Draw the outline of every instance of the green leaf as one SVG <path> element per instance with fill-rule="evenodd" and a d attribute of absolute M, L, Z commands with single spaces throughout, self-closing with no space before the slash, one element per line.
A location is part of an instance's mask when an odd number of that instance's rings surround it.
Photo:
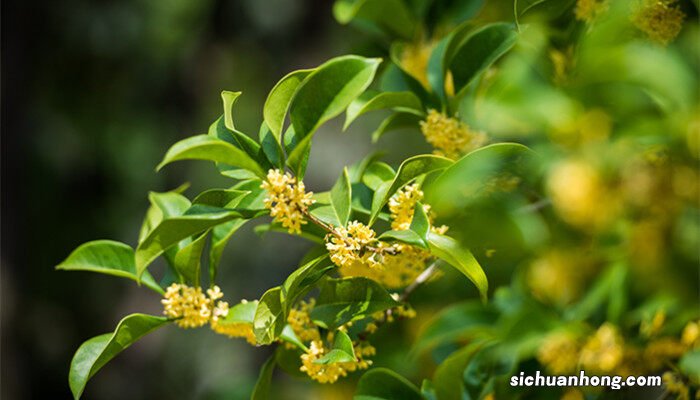
<path fill-rule="evenodd" d="M 251 396 L 251 400 L 265 400 L 269 399 L 269 391 L 272 384 L 272 379 L 276 363 L 276 355 L 274 354 L 268 358 L 261 368 L 260 372 Z"/>
<path fill-rule="evenodd" d="M 347 168 L 344 168 L 339 178 L 331 190 L 330 193 L 331 204 L 340 226 L 345 226 L 349 220 L 351 209 L 351 188 Z"/>
<path fill-rule="evenodd" d="M 180 215 L 186 211 L 191 205 L 190 201 L 178 191 L 179 187 L 177 190 L 162 193 L 154 192 L 149 193 L 150 206 L 144 219 L 139 235 L 139 243 L 166 217 Z"/>
<path fill-rule="evenodd" d="M 383 152 L 372 152 L 361 160 L 351 165 L 348 170 L 348 174 L 350 179 L 351 186 L 360 183 L 369 165 L 377 161 L 382 156 Z"/>
<path fill-rule="evenodd" d="M 511 23 L 493 23 L 471 33 L 456 49 L 449 64 L 449 69 L 452 73 L 454 81 L 455 93 L 459 93 L 478 75 L 484 71 L 489 67 L 509 50 L 513 47 L 517 40 L 518 35 Z"/>
<path fill-rule="evenodd" d="M 210 189 L 201 193 L 194 198 L 192 202 L 194 204 L 200 204 L 214 207 L 225 208 L 232 208 L 236 206 L 241 199 L 250 193 L 249 191 L 245 191 L 233 189 Z"/>
<path fill-rule="evenodd" d="M 268 193 L 261 187 L 262 181 L 258 179 L 254 179 L 252 180 L 244 181 L 237 184 L 233 189 L 250 192 L 246 196 L 241 199 L 235 207 L 240 210 L 257 211 L 265 211 L 266 209 L 264 204 L 264 200 Z"/>
<path fill-rule="evenodd" d="M 535 11 L 548 14 L 552 17 L 556 17 L 562 14 L 567 9 L 571 7 L 575 2 L 575 0 L 514 0 L 514 15 L 516 24 L 519 28 L 520 18 L 524 15 Z"/>
<path fill-rule="evenodd" d="M 418 155 L 405 160 L 400 166 L 393 180 L 390 184 L 387 182 L 381 185 L 375 192 L 373 200 L 369 224 L 373 224 L 381 210 L 395 192 L 400 188 L 407 184 L 414 179 L 424 174 L 434 171 L 446 168 L 454 163 L 452 160 L 443 157 L 431 155 Z"/>
<path fill-rule="evenodd" d="M 346 130 L 355 119 L 364 114 L 373 111 L 385 109 L 390 109 L 414 114 L 421 117 L 425 114 L 422 108 L 422 104 L 420 100 L 416 95 L 409 91 L 397 92 L 381 92 L 369 91 L 364 93 L 349 105 L 346 112 L 346 119 L 342 130 Z"/>
<path fill-rule="evenodd" d="M 423 325 L 410 353 L 419 354 L 427 350 L 444 344 L 467 340 L 474 335 L 477 330 L 494 326 L 498 317 L 498 313 L 491 308 L 484 306 L 480 301 L 466 301 L 448 307 L 442 310 Z"/>
<path fill-rule="evenodd" d="M 263 152 L 270 164 L 278 169 L 284 169 L 284 160 L 285 156 L 282 149 L 282 146 L 278 138 L 275 137 L 265 122 L 262 122 L 259 134 L 259 138 Z"/>
<path fill-rule="evenodd" d="M 200 286 L 201 257 L 206 241 L 208 232 L 205 231 L 190 243 L 178 250 L 174 258 L 174 265 L 175 269 L 183 278 L 188 285 L 197 287 Z"/>
<path fill-rule="evenodd" d="M 393 114 L 386 118 L 371 135 L 372 142 L 375 143 L 386 133 L 391 131 L 410 128 L 417 128 L 422 118 L 412 113 L 401 113 L 403 112 Z"/>
<path fill-rule="evenodd" d="M 253 328 L 257 343 L 262 345 L 266 345 L 275 341 L 281 334 L 286 323 L 284 319 L 284 311 L 281 301 L 281 287 L 275 287 L 264 293 L 260 300 L 256 310 L 253 324 Z"/>
<path fill-rule="evenodd" d="M 432 52 L 428 63 L 427 76 L 433 90 L 441 99 L 446 100 L 445 85 L 445 80 L 447 75 L 450 62 L 457 48 L 463 41 L 466 35 L 474 28 L 474 23 L 470 21 L 463 23 L 450 32 L 450 34 L 441 40 Z"/>
<path fill-rule="evenodd" d="M 352 341 L 345 331 L 335 330 L 334 343 L 331 350 L 326 354 L 317 360 L 314 361 L 315 364 L 330 364 L 356 361 L 356 357 L 354 351 Z"/>
<path fill-rule="evenodd" d="M 399 0 L 339 0 L 334 3 L 333 9 L 333 13 L 337 21 L 343 24 L 347 24 L 355 20 L 359 20 L 365 23 L 369 22 L 377 29 L 391 37 L 397 36 L 406 39 L 413 39 L 414 33 L 418 25 L 418 21 L 403 1 Z"/>
<path fill-rule="evenodd" d="M 433 386 L 439 400 L 463 400 L 463 391 L 465 391 L 463 374 L 470 361 L 481 347 L 480 344 L 473 344 L 464 347 L 453 353 L 439 365 L 435 372 L 433 380 Z"/>
<path fill-rule="evenodd" d="M 134 256 L 134 250 L 129 246 L 119 242 L 107 240 L 98 240 L 83 244 L 76 249 L 62 262 L 55 268 L 59 270 L 84 271 L 96 272 L 130 279 L 138 282 Z M 150 274 L 147 272 L 142 275 L 141 281 L 147 287 L 160 294 L 164 293 L 163 289 L 158 285 Z"/>
<path fill-rule="evenodd" d="M 366 186 L 375 191 L 385 182 L 393 180 L 395 173 L 392 167 L 385 163 L 380 161 L 375 161 L 368 166 L 362 176 L 362 181 Z"/>
<path fill-rule="evenodd" d="M 315 306 L 311 312 L 311 319 L 320 326 L 329 329 L 334 329 L 348 322 L 364 318 L 376 312 L 382 311 L 399 305 L 383 287 L 374 281 L 366 278 L 354 277 L 339 279 L 328 279 L 322 287 Z"/>
<path fill-rule="evenodd" d="M 287 343 L 291 344 L 304 351 L 308 351 L 308 349 L 295 334 L 291 326 L 288 324 L 284 326 L 279 338 L 283 341 Z"/>
<path fill-rule="evenodd" d="M 499 143 L 483 147 L 469 153 L 450 166 L 431 183 L 424 185 L 425 200 L 438 215 L 445 217 L 460 212 L 488 187 L 489 182 L 505 173 L 521 176 L 531 175 L 530 166 L 535 164 L 537 158 L 535 153 L 525 146 L 514 143 Z"/>
<path fill-rule="evenodd" d="M 158 165 L 157 170 L 172 162 L 182 160 L 201 160 L 219 162 L 235 167 L 242 168 L 252 172 L 261 177 L 265 177 L 265 173 L 261 166 L 244 151 L 227 142 L 208 135 L 198 135 L 180 141 L 173 145 L 166 154 L 162 162 Z"/>
<path fill-rule="evenodd" d="M 233 106 L 241 94 L 243 92 L 233 92 L 224 90 L 221 93 L 223 103 L 224 115 L 224 121 L 226 128 L 231 131 L 235 131 L 235 128 L 233 120 L 232 111 Z"/>
<path fill-rule="evenodd" d="M 97 336 L 83 343 L 76 352 L 71 362 L 69 377 L 69 385 L 75 399 L 80 398 L 88 381 L 109 361 L 140 338 L 168 322 L 168 318 L 139 314 L 131 314 L 120 321 L 114 332 Z"/>
<path fill-rule="evenodd" d="M 462 247 L 457 241 L 450 237 L 431 232 L 429 232 L 427 236 L 430 251 L 434 255 L 450 264 L 475 284 L 480 294 L 481 299 L 485 302 L 487 298 L 488 282 L 485 274 L 478 262 L 469 250 Z"/>
<path fill-rule="evenodd" d="M 410 226 L 410 230 L 416 233 L 424 241 L 424 247 L 427 242 L 427 235 L 430 230 L 430 222 L 428 217 L 424 209 L 422 204 L 420 202 L 416 202 L 414 209 L 414 214 Z"/>
<path fill-rule="evenodd" d="M 234 233 L 248 221 L 244 219 L 235 219 L 216 226 L 212 230 L 212 235 L 211 244 L 209 252 L 209 276 L 210 282 L 215 282 L 219 263 L 226 245 Z"/>
<path fill-rule="evenodd" d="M 252 324 L 254 321 L 256 310 L 259 302 L 257 300 L 251 301 L 241 302 L 229 308 L 229 311 L 225 318 L 219 319 L 218 323 L 223 325 L 230 324 L 248 323 Z"/>
<path fill-rule="evenodd" d="M 388 241 L 394 240 L 411 245 L 423 248 L 427 248 L 426 242 L 415 232 L 411 230 L 391 230 L 383 233 L 378 237 L 379 240 Z"/>
<path fill-rule="evenodd" d="M 281 143 L 281 133 L 283 132 L 284 120 L 293 98 L 299 86 L 309 74 L 316 70 L 314 69 L 306 69 L 304 70 L 298 70 L 290 73 L 281 79 L 271 90 L 265 102 L 263 112 L 265 122 L 276 139 L 278 143 Z"/>
<path fill-rule="evenodd" d="M 323 274 L 328 271 L 327 264 L 328 253 L 326 251 L 325 254 L 315 258 L 305 264 L 289 275 L 281 287 L 280 299 L 283 306 L 285 317 L 295 302 L 308 291 L 309 287 L 319 280 Z"/>
<path fill-rule="evenodd" d="M 363 374 L 359 381 L 353 400 L 425 400 L 418 388 L 405 378 L 386 368 L 375 368 Z"/>
<path fill-rule="evenodd" d="M 183 215 L 165 219 L 154 229 L 147 236 L 139 245 L 136 250 L 135 258 L 137 275 L 139 276 L 146 270 L 147 266 L 166 250 L 177 243 L 186 238 L 197 233 L 202 232 L 215 226 L 234 219 L 244 217 L 241 212 L 199 205 L 194 205 Z"/>
<path fill-rule="evenodd" d="M 290 106 L 290 117 L 298 143 L 289 156 L 288 163 L 298 176 L 303 178 L 302 167 L 305 152 L 310 148 L 310 141 L 317 128 L 323 123 L 339 114 L 356 98 L 367 88 L 374 78 L 380 59 L 370 59 L 357 56 L 342 56 L 328 61 L 309 74 L 299 86 Z"/>
<path fill-rule="evenodd" d="M 692 382 L 696 384 L 700 383 L 700 350 L 696 349 L 688 352 L 683 355 L 679 362 L 679 367 L 682 372 L 690 378 Z"/>

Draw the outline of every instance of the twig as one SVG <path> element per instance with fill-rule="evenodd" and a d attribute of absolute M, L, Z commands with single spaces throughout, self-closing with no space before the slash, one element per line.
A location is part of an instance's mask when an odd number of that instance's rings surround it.
<path fill-rule="evenodd" d="M 422 272 L 410 285 L 405 288 L 403 292 L 399 297 L 399 301 L 405 302 L 412 293 L 419 287 L 427 281 L 437 272 L 438 268 L 438 262 L 434 261 L 431 265 Z"/>

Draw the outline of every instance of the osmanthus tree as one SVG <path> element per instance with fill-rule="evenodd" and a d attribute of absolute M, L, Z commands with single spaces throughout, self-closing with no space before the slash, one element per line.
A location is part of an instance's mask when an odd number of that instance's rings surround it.
<path fill-rule="evenodd" d="M 103 239 L 79 246 L 58 268 L 99 272 L 132 279 L 162 296 L 163 316 L 127 315 L 112 332 L 89 339 L 77 350 L 70 367 L 69 384 L 76 399 L 80 397 L 89 379 L 116 355 L 143 336 L 170 323 L 184 329 L 208 326 L 215 332 L 259 346 L 276 345 L 273 356 L 263 365 L 252 398 L 265 399 L 276 367 L 329 385 L 352 372 L 368 369 L 382 346 L 372 344 L 373 335 L 388 323 L 417 316 L 409 301 L 416 289 L 451 267 L 472 283 L 480 297 L 446 307 L 424 324 L 410 353 L 428 355 L 436 365 L 420 386 L 386 368 L 371 368 L 359 378 L 357 399 L 541 398 L 538 389 L 511 387 L 510 376 L 540 370 L 555 374 L 663 374 L 667 392 L 690 397 L 700 374 L 698 309 L 691 300 L 698 290 L 692 265 L 697 266 L 698 162 L 697 75 L 691 72 L 698 52 L 672 43 L 684 26 L 697 30 L 697 24 L 684 23 L 685 13 L 697 13 L 696 5 L 665 0 L 639 2 L 519 0 L 512 4 L 472 1 L 339 0 L 333 9 L 337 19 L 370 32 L 387 55 L 384 60 L 351 55 L 335 58 L 315 68 L 295 71 L 282 78 L 268 94 L 257 140 L 236 128 L 231 112 L 241 92 L 222 92 L 223 114 L 206 133 L 174 143 L 158 168 L 180 160 L 207 160 L 234 183 L 228 188 L 207 190 L 191 198 L 182 195 L 186 187 L 149 195 L 150 204 L 135 247 Z M 373 154 L 344 169 L 329 191 L 310 193 L 303 182 L 314 135 L 321 124 L 345 112 L 345 128 L 363 114 L 383 109 L 392 111 L 371 136 L 376 140 L 396 128 L 420 131 L 434 148 L 434 154 L 418 154 L 393 167 Z M 251 301 L 229 305 L 215 281 L 224 248 L 242 225 L 268 217 L 254 229 L 260 233 L 275 231 L 303 237 L 317 244 L 286 279 Z M 557 388 L 551 394 L 602 399 L 611 393 L 596 387 L 584 390 Z M 148 266 L 160 256 L 168 262 L 164 276 L 155 279 Z M 491 293 L 481 263 L 490 271 Z"/>

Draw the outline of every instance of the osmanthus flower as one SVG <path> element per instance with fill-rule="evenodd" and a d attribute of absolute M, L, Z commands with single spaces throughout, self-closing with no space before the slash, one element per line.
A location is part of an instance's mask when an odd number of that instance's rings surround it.
<path fill-rule="evenodd" d="M 303 342 L 316 341 L 321 339 L 320 333 L 318 328 L 312 321 L 310 317 L 310 312 L 315 305 L 315 299 L 311 299 L 307 302 L 301 301 L 298 306 L 291 309 L 287 321 L 297 337 Z M 286 343 L 287 346 L 293 346 L 293 345 Z"/>
<path fill-rule="evenodd" d="M 225 317 L 228 313 L 228 303 L 218 300 L 224 296 L 218 286 L 214 286 L 205 293 L 203 292 L 201 287 L 191 287 L 184 284 L 173 283 L 167 289 L 161 302 L 164 307 L 163 314 L 170 318 L 173 318 L 175 323 L 182 328 L 195 328 L 200 327 L 212 321 L 216 321 L 221 317 Z"/>
<path fill-rule="evenodd" d="M 618 330 L 613 324 L 606 322 L 589 338 L 581 349 L 580 362 L 583 368 L 588 371 L 595 371 L 603 373 L 610 373 L 615 371 L 622 363 L 625 352 L 624 341 Z"/>
<path fill-rule="evenodd" d="M 307 223 L 304 216 L 309 206 L 313 204 L 312 192 L 306 192 L 304 183 L 299 181 L 289 173 L 284 173 L 277 169 L 269 169 L 266 180 L 262 183 L 261 187 L 267 191 L 268 195 L 264 200 L 265 207 L 269 209 L 271 216 L 291 233 L 301 234 L 301 226 Z"/>
<path fill-rule="evenodd" d="M 353 344 L 356 360 L 349 362 L 343 362 L 323 364 L 314 363 L 330 351 L 330 349 L 324 346 L 323 341 L 315 340 L 311 342 L 307 352 L 301 355 L 302 366 L 300 368 L 301 371 L 306 373 L 312 379 L 320 383 L 335 383 L 339 378 L 344 377 L 350 372 L 367 369 L 372 365 L 372 361 L 365 358 L 376 354 L 376 349 L 368 343 L 364 342 L 354 342 Z"/>
<path fill-rule="evenodd" d="M 643 0 L 638 5 L 634 11 L 631 18 L 634 25 L 641 31 L 652 41 L 662 45 L 666 45 L 675 39 L 682 29 L 683 23 L 686 16 L 677 4 L 677 0 Z"/>
<path fill-rule="evenodd" d="M 372 268 L 380 266 L 381 251 L 386 245 L 376 239 L 376 232 L 369 227 L 358 221 L 352 221 L 345 227 L 335 227 L 335 234 L 330 234 L 326 236 L 326 248 L 329 252 L 331 261 L 339 267 L 349 267 L 356 263 L 362 264 Z"/>
<path fill-rule="evenodd" d="M 581 344 L 578 338 L 572 332 L 554 332 L 545 338 L 537 353 L 537 359 L 551 374 L 558 375 L 563 375 L 572 373 L 576 371 L 579 361 L 579 356 L 581 348 Z"/>
<path fill-rule="evenodd" d="M 420 122 L 420 128 L 427 141 L 435 148 L 434 153 L 452 159 L 456 159 L 469 152 L 482 146 L 486 143 L 487 139 L 486 135 L 482 132 L 472 130 L 469 126 L 457 119 L 432 109 L 428 113 L 426 119 Z"/>

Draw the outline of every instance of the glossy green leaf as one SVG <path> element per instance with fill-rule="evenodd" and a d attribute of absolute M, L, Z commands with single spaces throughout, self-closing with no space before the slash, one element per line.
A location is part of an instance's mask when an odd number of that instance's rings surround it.
<path fill-rule="evenodd" d="M 265 177 L 265 173 L 261 166 L 244 151 L 224 141 L 208 135 L 198 135 L 183 140 L 176 143 L 169 149 L 164 158 L 157 168 L 159 170 L 166 165 L 172 162 L 182 160 L 201 160 L 219 162 L 235 167 L 239 167 L 250 171 L 261 177 Z"/>
<path fill-rule="evenodd" d="M 290 117 L 298 143 L 289 155 L 288 164 L 296 172 L 297 176 L 303 176 L 302 166 L 305 152 L 310 148 L 310 141 L 317 128 L 323 123 L 339 114 L 355 99 L 362 94 L 372 81 L 381 60 L 377 59 L 370 59 L 357 56 L 342 56 L 328 61 L 309 74 L 299 86 L 290 106 Z"/>
<path fill-rule="evenodd" d="M 381 85 L 382 91 L 388 92 L 405 91 L 410 91 L 417 95 L 421 101 L 424 109 L 437 108 L 441 107 L 439 100 L 433 93 L 429 92 L 427 88 L 403 66 L 403 55 L 405 51 L 406 43 L 398 42 L 394 42 L 390 48 L 390 57 L 393 64 L 388 66 L 383 72 Z"/>
<path fill-rule="evenodd" d="M 69 377 L 69 385 L 75 399 L 80 398 L 88 381 L 109 361 L 140 338 L 168 322 L 168 318 L 139 314 L 131 314 L 120 321 L 114 332 L 97 336 L 83 343 L 76 352 L 71 362 Z"/>
<path fill-rule="evenodd" d="M 344 168 L 339 178 L 331 190 L 330 195 L 331 204 L 340 226 L 345 226 L 349 219 L 351 211 L 351 188 L 347 168 Z"/>
<path fill-rule="evenodd" d="M 459 93 L 477 76 L 488 68 L 509 50 L 513 47 L 517 40 L 518 35 L 512 24 L 506 23 L 493 23 L 473 32 L 459 45 L 451 59 L 449 65 L 449 69 L 452 73 L 454 82 L 455 93 Z"/>
<path fill-rule="evenodd" d="M 231 220 L 244 217 L 241 212 L 199 205 L 194 205 L 183 215 L 165 219 L 154 229 L 147 236 L 138 246 L 135 253 L 137 275 L 142 274 L 146 269 L 148 265 L 152 262 L 166 250 L 180 241 L 190 236 Z"/>
<path fill-rule="evenodd" d="M 235 219 L 216 226 L 212 230 L 212 234 L 211 245 L 209 251 L 209 276 L 210 282 L 215 282 L 219 263 L 226 245 L 233 234 L 245 224 L 248 221 L 244 219 Z"/>
<path fill-rule="evenodd" d="M 276 355 L 273 355 L 268 358 L 261 368 L 251 396 L 251 400 L 265 400 L 269 399 L 269 391 L 272 384 L 272 379 L 276 363 Z"/>
<path fill-rule="evenodd" d="M 414 207 L 414 214 L 410 226 L 410 230 L 416 233 L 422 240 L 427 242 L 427 235 L 430 231 L 431 224 L 429 218 L 420 202 L 416 202 L 416 204 Z"/>
<path fill-rule="evenodd" d="M 405 378 L 386 368 L 374 368 L 365 373 L 359 381 L 353 400 L 424 400 L 418 388 Z"/>
<path fill-rule="evenodd" d="M 415 17 L 403 1 L 399 0 L 339 0 L 334 3 L 333 13 L 337 21 L 343 24 L 347 24 L 357 19 L 366 23 L 369 22 L 378 30 L 390 36 L 397 36 L 406 39 L 412 39 L 418 23 Z"/>
<path fill-rule="evenodd" d="M 253 330 L 258 344 L 265 345 L 274 342 L 280 335 L 283 330 L 286 323 L 284 316 L 284 310 L 281 300 L 281 287 L 275 287 L 265 292 L 259 301 L 255 314 L 253 325 Z"/>
<path fill-rule="evenodd" d="M 271 165 L 278 169 L 283 169 L 285 156 L 282 149 L 282 146 L 278 138 L 276 138 L 265 122 L 262 122 L 259 134 L 259 138 L 262 150 L 267 159 Z"/>
<path fill-rule="evenodd" d="M 380 161 L 376 161 L 368 165 L 362 177 L 362 181 L 366 186 L 375 191 L 385 182 L 393 180 L 395 173 L 392 167 L 385 163 Z"/>
<path fill-rule="evenodd" d="M 329 364 L 356 361 L 356 357 L 354 352 L 354 348 L 351 340 L 347 333 L 339 330 L 334 331 L 334 342 L 330 351 L 320 358 L 314 361 L 315 364 Z"/>
<path fill-rule="evenodd" d="M 250 192 L 241 199 L 235 207 L 240 210 L 257 211 L 262 211 L 266 210 L 264 203 L 264 200 L 268 193 L 261 187 L 262 181 L 258 179 L 254 179 L 252 180 L 244 181 L 237 184 L 233 189 Z"/>
<path fill-rule="evenodd" d="M 374 281 L 366 278 L 352 277 L 353 278 L 333 279 L 327 280 L 321 288 L 321 291 L 314 308 L 311 312 L 311 318 L 317 324 L 325 328 L 332 329 L 351 321 L 367 317 L 376 312 L 382 311 L 399 305 L 383 287 Z"/>
<path fill-rule="evenodd" d="M 296 301 L 306 293 L 310 286 L 317 282 L 327 270 L 328 262 L 328 252 L 325 253 L 307 262 L 288 276 L 281 288 L 280 298 L 285 310 L 285 316 L 289 311 Z"/>
<path fill-rule="evenodd" d="M 375 221 L 378 214 L 394 193 L 399 189 L 421 175 L 434 171 L 446 168 L 454 163 L 452 160 L 443 157 L 432 155 L 418 155 L 405 160 L 400 166 L 394 178 L 391 183 L 387 182 L 378 187 L 375 193 L 372 204 L 372 212 L 370 216 L 370 225 Z"/>
<path fill-rule="evenodd" d="M 207 234 L 209 232 L 204 232 L 188 244 L 177 251 L 174 258 L 174 266 L 176 270 L 188 285 L 196 287 L 200 285 L 201 261 L 202 253 L 206 244 Z"/>
<path fill-rule="evenodd" d="M 298 338 L 293 329 L 289 324 L 284 326 L 279 338 L 283 341 L 287 343 L 291 344 L 304 351 L 308 351 L 308 349 L 299 338 Z"/>
<path fill-rule="evenodd" d="M 83 244 L 76 249 L 62 262 L 55 268 L 59 270 L 80 271 L 88 271 L 101 273 L 130 279 L 138 282 L 135 263 L 134 250 L 129 246 L 119 242 L 107 240 L 98 240 Z M 160 294 L 164 293 L 163 289 L 158 285 L 150 274 L 147 272 L 141 276 L 141 282 L 147 287 Z"/>
<path fill-rule="evenodd" d="M 378 240 L 389 241 L 397 241 L 411 245 L 423 248 L 427 248 L 426 242 L 415 232 L 411 230 L 390 230 L 385 232 L 378 236 Z"/>
<path fill-rule="evenodd" d="M 421 117 L 411 113 L 406 113 L 400 112 L 391 115 L 388 117 L 372 132 L 371 137 L 373 143 L 375 143 L 386 133 L 396 130 L 414 128 L 418 128 Z"/>
<path fill-rule="evenodd" d="M 369 91 L 364 93 L 355 100 L 347 107 L 345 123 L 343 129 L 347 129 L 353 121 L 363 114 L 373 111 L 385 109 L 390 109 L 414 114 L 420 117 L 425 114 L 422 108 L 422 104 L 420 100 L 416 95 L 409 91 L 399 92 L 381 92 Z"/>
<path fill-rule="evenodd" d="M 471 20 L 460 25 L 450 32 L 451 33 L 440 41 L 433 50 L 428 62 L 427 77 L 430 84 L 434 91 L 442 100 L 446 99 L 445 86 L 445 82 L 451 60 L 458 47 L 463 41 L 466 35 L 475 27 Z"/>
<path fill-rule="evenodd" d="M 462 400 L 465 391 L 463 374 L 466 367 L 480 348 L 479 344 L 472 344 L 464 347 L 453 353 L 439 365 L 435 372 L 433 380 L 433 384 L 438 400 Z"/>
<path fill-rule="evenodd" d="M 290 73 L 281 79 L 272 89 L 268 95 L 263 110 L 264 120 L 279 144 L 281 142 L 281 134 L 283 131 L 285 117 L 298 87 L 308 75 L 316 69 L 306 69 L 304 70 L 298 70 Z"/>
<path fill-rule="evenodd" d="M 463 247 L 453 238 L 435 233 L 429 232 L 427 236 L 429 247 L 432 254 L 448 263 L 459 271 L 475 284 L 480 294 L 481 299 L 485 302 L 487 298 L 488 282 L 485 273 L 478 262 L 469 250 Z"/>
<path fill-rule="evenodd" d="M 190 201 L 177 190 L 162 193 L 154 192 L 149 193 L 149 199 L 150 205 L 143 222 L 139 235 L 139 243 L 166 217 L 180 215 L 186 211 L 191 205 Z"/>
<path fill-rule="evenodd" d="M 485 306 L 479 301 L 467 301 L 447 307 L 434 316 L 427 322 L 423 325 L 413 346 L 412 353 L 419 354 L 434 347 L 449 343 L 465 340 L 474 335 L 477 330 L 493 326 L 496 322 L 498 315 L 492 308 Z"/>
<path fill-rule="evenodd" d="M 211 189 L 203 192 L 198 195 L 192 200 L 192 204 L 200 204 L 214 207 L 225 208 L 231 208 L 236 206 L 241 199 L 250 193 L 249 191 L 245 191 L 233 189 Z"/>
<path fill-rule="evenodd" d="M 233 92 L 225 90 L 221 92 L 221 96 L 223 101 L 224 118 L 225 127 L 234 132 L 235 128 L 232 113 L 233 106 L 239 97 L 243 92 Z"/>
<path fill-rule="evenodd" d="M 460 212 L 488 187 L 489 182 L 506 173 L 519 177 L 531 174 L 532 166 L 536 165 L 537 155 L 527 147 L 516 143 L 497 143 L 472 151 L 454 163 L 435 179 L 423 187 L 426 203 L 430 204 L 435 212 L 442 217 L 450 216 Z"/>
<path fill-rule="evenodd" d="M 249 301 L 241 302 L 229 308 L 229 311 L 225 318 L 219 319 L 218 323 L 224 325 L 228 324 L 241 323 L 252 323 L 254 322 L 256 310 L 259 302 L 256 300 L 254 301 Z"/>

